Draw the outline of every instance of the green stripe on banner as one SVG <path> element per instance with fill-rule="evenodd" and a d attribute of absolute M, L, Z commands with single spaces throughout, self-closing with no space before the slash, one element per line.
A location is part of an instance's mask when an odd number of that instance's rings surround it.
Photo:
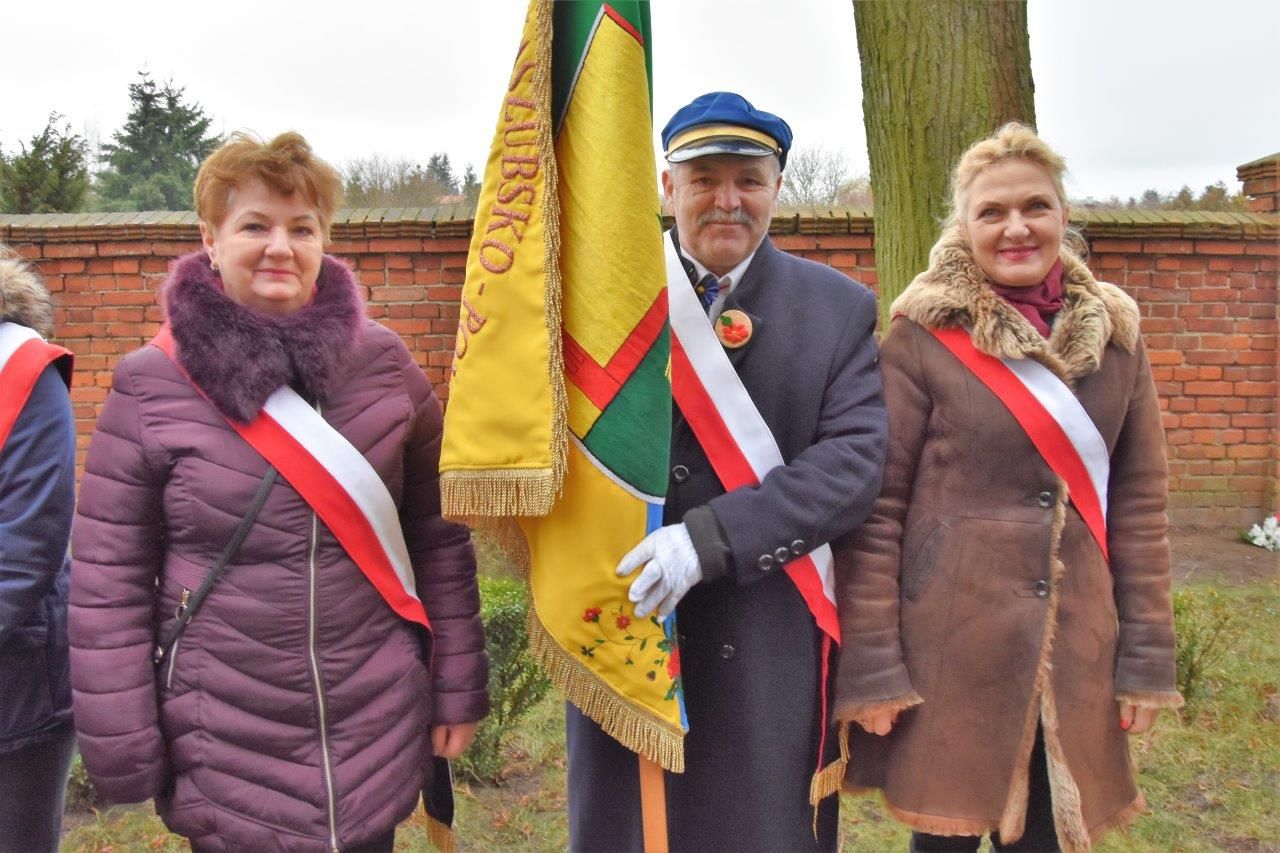
<path fill-rule="evenodd" d="M 553 39 L 552 112 L 558 131 L 577 71 L 582 61 L 588 40 L 592 34 L 596 20 L 603 7 L 607 5 L 630 24 L 643 38 L 647 82 L 651 106 L 653 97 L 652 80 L 651 27 L 648 2 L 644 0 L 621 0 L 609 3 L 593 2 L 586 0 L 556 0 L 553 10 Z"/>
<path fill-rule="evenodd" d="M 670 332 L 668 328 L 663 331 L 622 388 L 597 420 L 583 441 L 590 452 L 617 477 L 645 495 L 664 496 L 667 490 L 669 435 L 666 430 L 653 428 L 654 424 L 669 424 L 671 419 L 670 387 L 666 372 L 670 349 Z"/>

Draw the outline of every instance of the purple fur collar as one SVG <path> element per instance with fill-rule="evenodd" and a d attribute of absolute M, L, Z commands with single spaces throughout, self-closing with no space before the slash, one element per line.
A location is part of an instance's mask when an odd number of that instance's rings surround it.
<path fill-rule="evenodd" d="M 265 314 L 232 301 L 226 295 L 203 250 L 177 259 L 162 290 L 162 304 L 176 344 L 179 364 L 222 414 L 246 423 L 256 416 L 268 396 L 283 384 L 292 383 L 297 390 L 314 399 L 325 399 L 341 377 L 342 367 L 358 340 L 364 317 L 364 308 L 353 272 L 332 256 L 324 256 L 312 302 L 286 317 Z"/>

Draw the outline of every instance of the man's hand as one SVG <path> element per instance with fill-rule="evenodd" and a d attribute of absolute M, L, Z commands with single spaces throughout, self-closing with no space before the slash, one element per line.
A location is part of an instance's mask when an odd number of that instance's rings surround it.
<path fill-rule="evenodd" d="M 637 617 L 643 618 L 656 609 L 659 617 L 664 619 L 672 613 L 680 600 L 690 588 L 703 577 L 695 550 L 685 525 L 681 523 L 660 528 L 649 535 L 623 557 L 616 569 L 617 576 L 627 576 L 644 564 L 644 569 L 631 585 L 628 599 L 636 603 L 635 612 Z"/>
<path fill-rule="evenodd" d="M 1120 727 L 1130 735 L 1138 735 L 1147 732 L 1153 725 L 1161 709 L 1136 706 L 1132 704 L 1121 702 L 1120 707 Z"/>
<path fill-rule="evenodd" d="M 433 752 L 435 756 L 451 760 L 459 757 L 472 742 L 478 729 L 479 723 L 446 724 L 431 727 L 431 737 Z"/>

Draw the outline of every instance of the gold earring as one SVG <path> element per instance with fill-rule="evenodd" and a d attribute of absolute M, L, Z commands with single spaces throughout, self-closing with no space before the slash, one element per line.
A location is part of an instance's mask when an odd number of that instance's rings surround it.
<path fill-rule="evenodd" d="M 217 272 L 219 271 L 219 267 L 216 261 L 210 261 L 210 267 L 212 271 Z"/>

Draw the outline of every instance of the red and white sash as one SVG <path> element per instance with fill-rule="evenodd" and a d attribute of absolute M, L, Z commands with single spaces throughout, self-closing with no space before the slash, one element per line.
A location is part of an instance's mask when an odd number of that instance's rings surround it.
<path fill-rule="evenodd" d="M 70 383 L 73 355 L 67 350 L 44 340 L 39 333 L 25 326 L 10 322 L 0 322 L 0 410 L 0 450 L 2 448 L 44 369 L 50 364 L 64 360 L 58 365 L 64 382 L 70 389 Z"/>
<path fill-rule="evenodd" d="M 273 465 L 322 520 L 393 611 L 406 620 L 430 627 L 425 610 L 417 594 L 414 576 L 395 503 L 380 476 L 358 450 L 299 395 L 286 385 L 270 394 L 257 418 L 247 424 L 226 418 L 239 435 Z M 178 364 L 174 338 L 166 325 L 151 342 Z"/>
<path fill-rule="evenodd" d="M 1033 359 L 998 358 L 977 349 L 965 328 L 930 330 L 936 338 L 982 381 L 1012 414 L 1051 469 L 1066 483 L 1069 497 L 1101 548 L 1104 557 L 1108 557 L 1106 522 L 1110 455 L 1105 441 L 1087 412 L 1069 387 L 1053 372 Z"/>
<path fill-rule="evenodd" d="M 669 311 L 672 334 L 672 394 L 726 491 L 759 484 L 771 469 L 785 464 L 775 439 L 748 393 L 716 335 L 692 287 L 671 239 L 665 240 Z M 832 551 L 826 544 L 786 564 L 785 569 L 811 612 L 820 630 L 831 640 L 839 644 L 840 632 L 834 596 L 834 569 Z"/>

